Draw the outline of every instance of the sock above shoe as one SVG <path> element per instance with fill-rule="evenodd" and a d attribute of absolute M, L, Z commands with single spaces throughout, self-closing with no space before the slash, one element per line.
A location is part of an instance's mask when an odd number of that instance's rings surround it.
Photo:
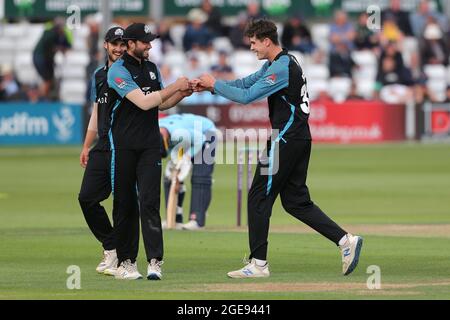
<path fill-rule="evenodd" d="M 254 259 L 256 266 L 261 267 L 265 267 L 267 265 L 267 261 L 265 260 Z"/>

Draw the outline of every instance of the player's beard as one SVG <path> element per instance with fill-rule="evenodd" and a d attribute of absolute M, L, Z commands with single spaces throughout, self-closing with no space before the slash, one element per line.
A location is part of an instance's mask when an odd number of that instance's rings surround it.
<path fill-rule="evenodd" d="M 149 56 L 149 50 L 145 49 L 141 49 L 135 48 L 134 52 L 133 53 L 135 57 L 140 59 L 143 60 L 147 60 Z"/>

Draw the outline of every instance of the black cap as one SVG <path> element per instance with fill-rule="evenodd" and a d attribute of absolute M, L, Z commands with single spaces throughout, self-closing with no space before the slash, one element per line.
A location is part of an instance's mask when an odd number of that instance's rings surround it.
<path fill-rule="evenodd" d="M 150 42 L 157 38 L 159 38 L 159 36 L 152 33 L 149 26 L 146 25 L 142 23 L 134 23 L 127 27 L 124 33 L 124 40 L 138 40 L 144 42 Z"/>
<path fill-rule="evenodd" d="M 111 43 L 117 41 L 123 41 L 123 37 L 125 30 L 121 27 L 114 27 L 110 29 L 109 29 L 106 34 L 105 37 L 105 41 Z"/>

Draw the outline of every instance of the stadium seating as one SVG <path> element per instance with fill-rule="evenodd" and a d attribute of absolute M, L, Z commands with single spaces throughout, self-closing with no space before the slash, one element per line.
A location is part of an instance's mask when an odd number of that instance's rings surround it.
<path fill-rule="evenodd" d="M 353 73 L 353 80 L 340 78 L 330 79 L 326 58 L 319 59 L 315 56 L 300 53 L 295 51 L 291 52 L 298 60 L 307 77 L 310 99 L 316 99 L 322 93 L 328 93 L 335 101 L 340 101 L 349 95 L 354 82 L 356 94 L 366 99 L 373 99 L 378 66 L 378 59 L 373 51 L 352 51 L 352 58 L 358 66 Z M 0 25 L 0 58 L 1 64 L 13 66 L 17 78 L 22 84 L 35 85 L 41 81 L 34 67 L 31 53 L 45 28 L 44 24 L 17 23 Z M 88 54 L 87 41 L 90 31 L 86 24 L 80 28 L 73 30 L 73 49 L 69 51 L 65 55 L 59 54 L 55 57 L 55 74 L 57 81 L 60 85 L 60 94 L 62 101 L 84 103 L 86 83 L 91 76 L 86 74 L 86 67 L 91 62 Z M 265 61 L 255 60 L 255 54 L 248 50 L 234 50 L 230 41 L 227 37 L 219 37 L 213 40 L 214 53 L 196 52 L 201 68 L 207 70 L 218 61 L 218 51 L 225 51 L 229 53 L 228 61 L 237 77 L 244 77 L 257 71 Z M 184 76 L 188 62 L 188 54 L 183 50 L 182 41 L 186 28 L 184 24 L 171 25 L 170 32 L 176 46 L 161 56 L 161 60 L 156 58 L 155 62 L 170 66 L 173 77 Z M 450 69 L 440 65 L 425 66 L 424 71 L 428 78 L 427 87 L 439 101 L 445 101 L 447 86 L 450 82 Z M 311 25 L 311 32 L 313 41 L 326 57 L 330 47 L 329 36 L 329 24 L 320 22 Z M 406 66 L 410 65 L 412 54 L 418 52 L 419 48 L 418 40 L 408 36 L 402 43 L 402 53 Z M 277 23 L 281 35 L 282 24 Z"/>
<path fill-rule="evenodd" d="M 330 79 L 328 93 L 330 97 L 332 97 L 335 102 L 344 102 L 350 94 L 352 85 L 352 80 L 348 78 L 336 77 Z"/>
<path fill-rule="evenodd" d="M 433 94 L 438 102 L 443 102 L 446 98 L 447 81 L 448 71 L 446 67 L 442 65 L 427 65 L 424 67 L 424 71 L 428 78 L 427 85 L 428 90 Z"/>
<path fill-rule="evenodd" d="M 231 53 L 234 49 L 228 37 L 218 37 L 213 40 L 213 46 L 216 51 L 224 51 L 228 53 Z"/>
<path fill-rule="evenodd" d="M 314 43 L 315 43 L 317 47 L 325 52 L 328 52 L 330 47 L 329 38 L 330 29 L 328 24 L 315 24 L 311 26 L 311 34 L 313 42 Z"/>
<path fill-rule="evenodd" d="M 60 87 L 60 96 L 62 101 L 66 103 L 74 103 L 81 104 L 85 102 L 86 92 L 87 88 L 87 84 L 85 80 L 62 80 Z"/>

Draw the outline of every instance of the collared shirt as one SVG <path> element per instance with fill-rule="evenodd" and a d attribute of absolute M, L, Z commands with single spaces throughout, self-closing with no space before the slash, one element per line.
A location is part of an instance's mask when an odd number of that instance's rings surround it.
<path fill-rule="evenodd" d="M 163 89 L 159 70 L 155 64 L 149 61 L 144 61 L 140 62 L 125 52 L 122 58 L 115 62 L 111 67 L 108 73 L 109 97 L 109 102 L 112 107 L 111 112 L 111 128 L 109 135 L 112 150 L 117 149 L 160 149 L 160 139 L 158 121 L 158 108 L 153 108 L 146 111 L 142 110 L 126 98 L 127 94 L 137 89 L 141 90 L 146 94 Z"/>
<path fill-rule="evenodd" d="M 302 69 L 295 57 L 291 55 L 284 49 L 272 62 L 267 61 L 259 71 L 245 78 L 232 81 L 227 81 L 217 80 L 214 89 L 216 93 L 228 99 L 239 103 L 246 104 L 268 97 L 269 111 L 269 115 L 272 129 L 278 130 L 278 134 L 277 141 L 281 140 L 286 141 L 290 139 L 303 140 L 311 140 L 311 135 L 308 121 L 310 110 L 306 79 Z"/>

